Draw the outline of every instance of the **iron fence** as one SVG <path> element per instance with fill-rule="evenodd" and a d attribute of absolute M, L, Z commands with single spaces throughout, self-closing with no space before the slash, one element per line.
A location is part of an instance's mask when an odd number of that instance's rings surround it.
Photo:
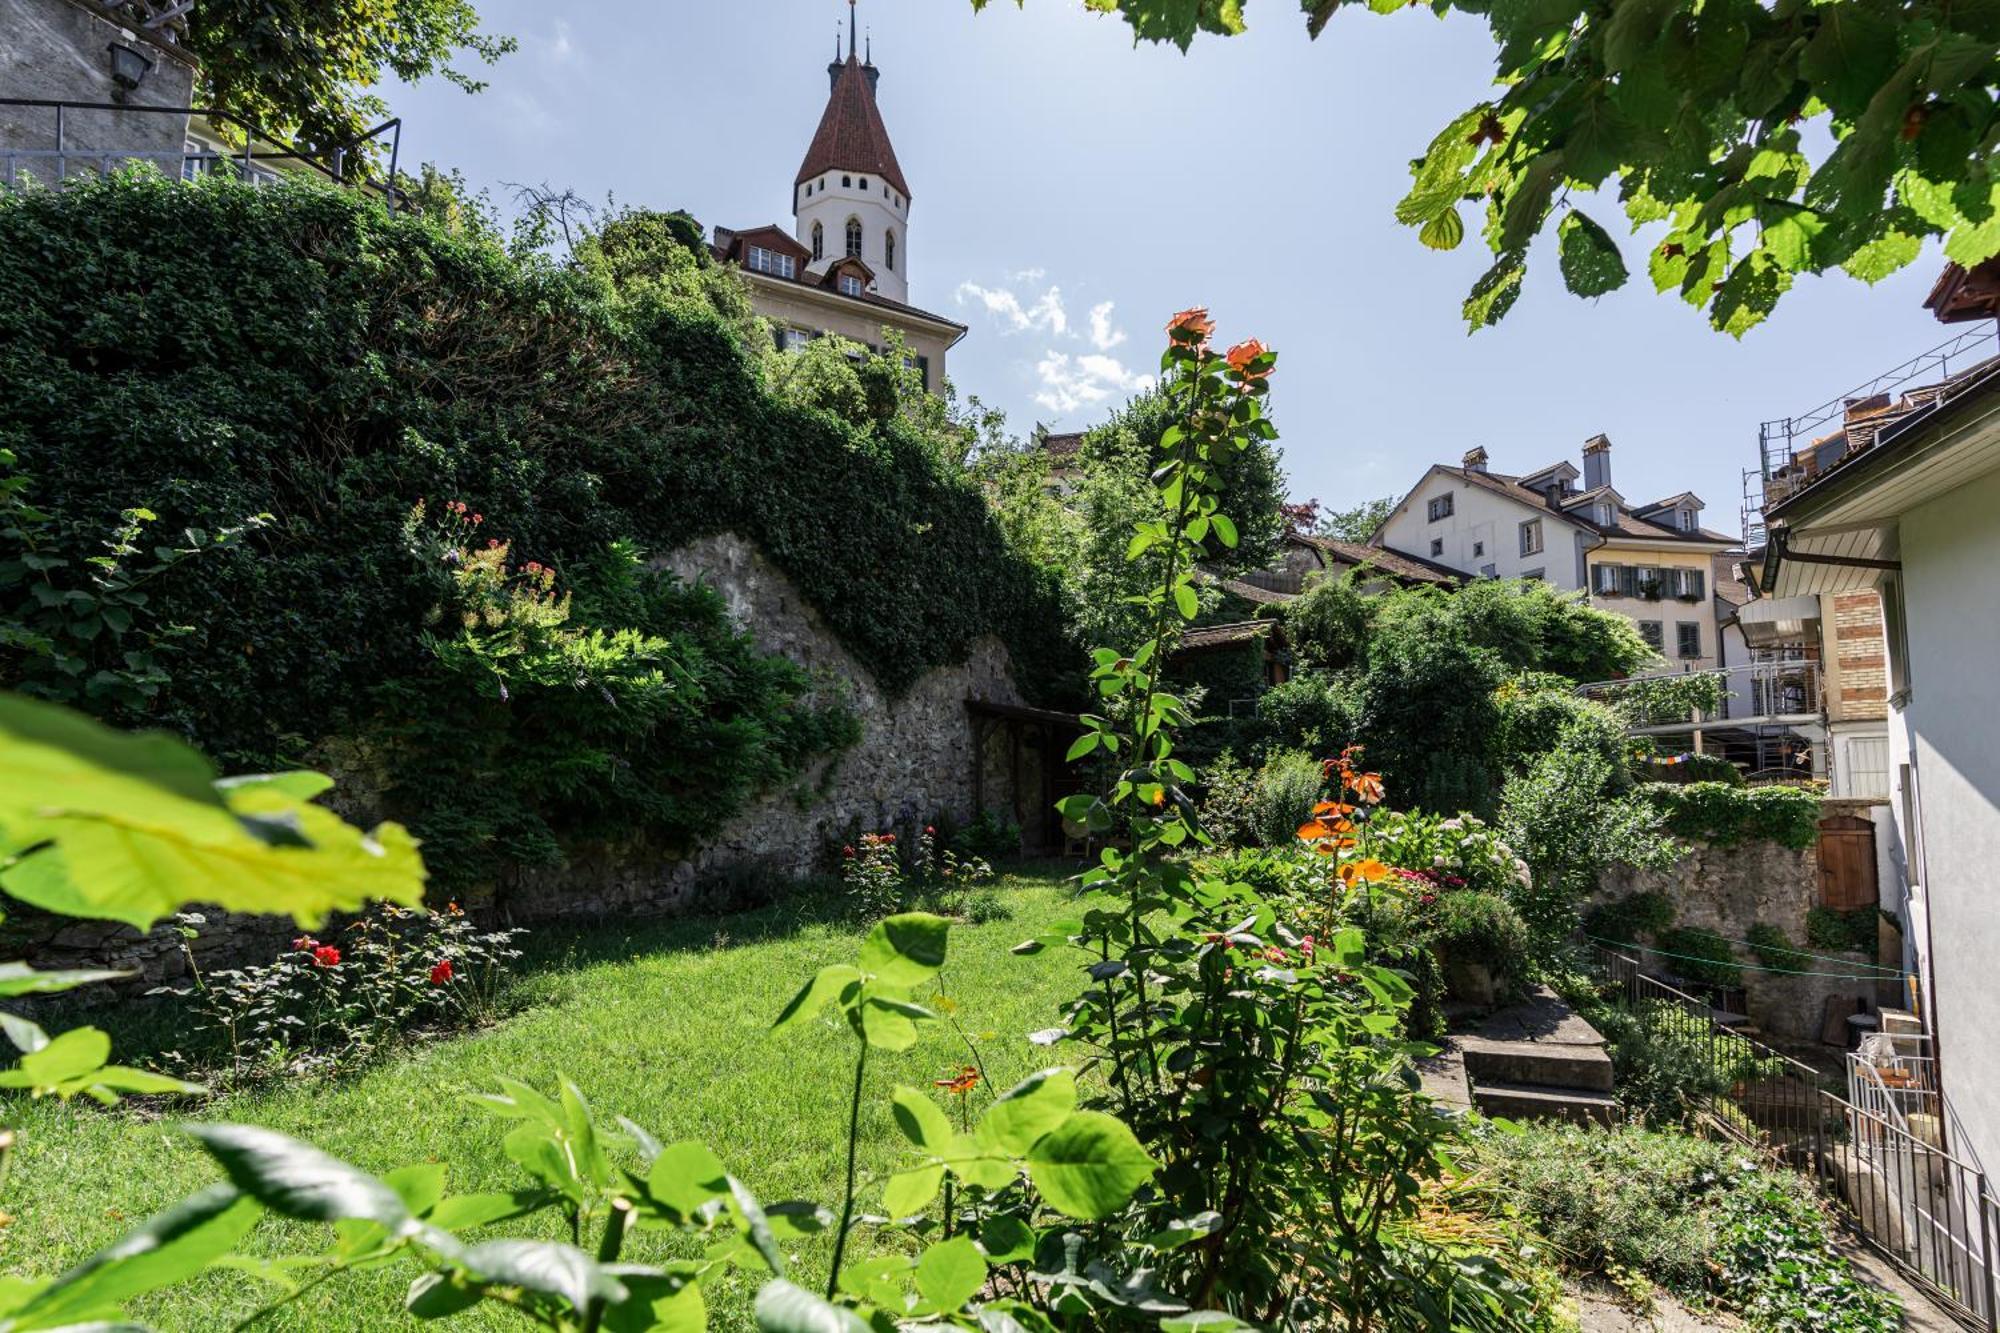
<path fill-rule="evenodd" d="M 1921 1038 L 1885 1038 L 1847 1057 L 1845 1097 L 1819 1071 L 1740 1030 L 1741 1018 L 1647 974 L 1638 958 L 1593 945 L 1591 956 L 1608 997 L 1638 1020 L 1651 1036 L 1672 1038 L 1694 1055 L 1701 1072 L 1684 1093 L 1709 1124 L 1737 1140 L 1768 1149 L 1786 1163 L 1812 1176 L 1841 1207 L 1863 1238 L 1969 1328 L 2000 1331 L 2000 1204 L 1978 1163 L 1952 1150 L 1958 1131 Z"/>
<path fill-rule="evenodd" d="M 0 97 L 0 108 L 46 115 L 46 147 L 0 141 L 0 188 L 15 185 L 26 176 L 51 184 L 81 173 L 104 175 L 130 163 L 146 162 L 172 178 L 225 173 L 255 184 L 273 180 L 286 173 L 305 173 L 381 195 L 392 213 L 399 205 L 400 117 L 388 120 L 349 142 L 318 153 L 287 142 L 225 111 L 199 108 Z M 149 148 L 98 123 L 109 117 L 115 126 L 126 116 L 170 117 L 181 122 L 180 144 Z M 188 140 L 185 124 L 196 115 L 241 137 L 242 148 L 223 152 Z M 388 157 L 388 177 L 379 182 L 369 173 L 369 155 L 385 146 Z M 79 121 L 90 126 L 79 143 L 77 129 Z"/>

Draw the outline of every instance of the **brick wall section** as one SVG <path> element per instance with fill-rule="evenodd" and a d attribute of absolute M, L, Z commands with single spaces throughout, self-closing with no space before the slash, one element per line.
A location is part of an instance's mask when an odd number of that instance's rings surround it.
<path fill-rule="evenodd" d="M 1834 595 L 1832 600 L 1834 649 L 1839 675 L 1837 707 L 1830 710 L 1837 720 L 1885 719 L 1887 715 L 1887 671 L 1884 621 L 1879 596 L 1872 591 Z"/>

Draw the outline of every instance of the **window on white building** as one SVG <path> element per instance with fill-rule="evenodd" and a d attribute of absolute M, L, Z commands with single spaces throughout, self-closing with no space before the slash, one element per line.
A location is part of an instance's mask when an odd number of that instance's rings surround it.
<path fill-rule="evenodd" d="M 894 231 L 885 231 L 885 267 L 893 272 L 896 266 L 896 239 Z"/>
<path fill-rule="evenodd" d="M 863 236 L 862 225 L 858 219 L 850 218 L 845 226 L 845 239 L 846 255 L 855 258 L 862 258 Z"/>
<path fill-rule="evenodd" d="M 796 264 L 793 256 L 754 245 L 748 248 L 748 267 L 754 271 L 784 278 L 793 278 L 796 274 Z"/>
<path fill-rule="evenodd" d="M 1638 621 L 1637 627 L 1642 638 L 1655 652 L 1663 652 L 1663 623 L 1659 621 Z"/>
<path fill-rule="evenodd" d="M 1453 501 L 1453 493 L 1447 492 L 1429 500 L 1427 507 L 1428 521 L 1435 522 L 1451 516 L 1454 512 Z"/>
<path fill-rule="evenodd" d="M 1520 554 L 1526 556 L 1540 553 L 1544 549 L 1542 521 L 1538 518 L 1522 522 L 1519 526 Z"/>
<path fill-rule="evenodd" d="M 1697 622 L 1677 622 L 1677 652 L 1679 657 L 1685 659 L 1699 658 L 1702 654 L 1701 627 Z"/>
<path fill-rule="evenodd" d="M 1472 554 L 1475 559 L 1483 558 L 1485 554 L 1485 542 L 1476 540 L 1473 544 L 1473 550 Z"/>
<path fill-rule="evenodd" d="M 811 232 L 811 248 L 813 259 L 818 261 L 824 258 L 824 229 L 822 224 L 816 221 L 813 225 Z"/>
<path fill-rule="evenodd" d="M 862 176 L 859 180 L 858 188 L 865 191 L 869 188 L 868 178 Z"/>
<path fill-rule="evenodd" d="M 841 275 L 839 282 L 839 289 L 842 294 L 852 297 L 860 297 L 864 295 L 864 282 L 859 276 L 850 273 Z"/>
<path fill-rule="evenodd" d="M 1444 543 L 1442 539 L 1432 539 L 1430 546 L 1430 556 L 1433 558 L 1441 557 L 1444 549 Z"/>

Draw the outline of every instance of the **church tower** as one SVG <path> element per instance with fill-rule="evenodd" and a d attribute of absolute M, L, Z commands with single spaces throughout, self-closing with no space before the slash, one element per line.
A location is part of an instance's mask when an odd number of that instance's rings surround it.
<path fill-rule="evenodd" d="M 812 253 L 807 272 L 817 274 L 842 257 L 858 257 L 872 274 L 872 293 L 907 305 L 909 248 L 907 229 L 910 195 L 876 102 L 879 73 L 870 53 L 856 55 L 854 0 L 850 0 L 850 16 L 844 60 L 836 46 L 836 58 L 828 67 L 830 98 L 794 183 L 795 238 Z"/>

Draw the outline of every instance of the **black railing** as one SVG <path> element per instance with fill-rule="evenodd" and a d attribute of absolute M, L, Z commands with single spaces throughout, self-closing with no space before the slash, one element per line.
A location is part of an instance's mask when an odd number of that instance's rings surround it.
<path fill-rule="evenodd" d="M 25 167 L 52 167 L 51 181 L 60 181 L 72 175 L 72 165 L 103 175 L 129 162 L 148 161 L 170 176 L 231 171 L 251 182 L 278 173 L 305 171 L 341 185 L 379 193 L 393 213 L 399 204 L 400 117 L 390 119 L 348 142 L 324 151 L 308 150 L 269 133 L 230 113 L 214 109 L 0 97 L 0 107 L 48 111 L 49 147 L 38 148 L 0 144 L 0 186 L 13 185 Z M 79 115 L 145 115 L 177 117 L 184 125 L 179 146 L 153 149 L 132 144 L 79 144 L 73 141 L 74 122 Z M 241 150 L 188 149 L 184 123 L 195 115 L 232 130 L 243 139 Z M 381 182 L 361 168 L 376 143 L 387 142 L 388 174 Z"/>
<path fill-rule="evenodd" d="M 1593 945 L 1591 958 L 1607 998 L 1634 1016 L 1653 1038 L 1668 1037 L 1695 1054 L 1699 1073 L 1684 1095 L 1709 1126 L 1740 1141 L 1768 1149 L 1795 1168 L 1812 1176 L 1839 1204 L 1867 1243 L 1925 1289 L 1964 1326 L 1993 1333 L 2000 1325 L 2000 1204 L 1979 1167 L 1948 1150 L 1949 1115 L 1906 1115 L 1895 1099 L 1864 1099 L 1865 1107 L 1829 1090 L 1819 1071 L 1734 1028 L 1741 1016 L 1721 1013 L 1707 1002 L 1647 974 L 1637 957 Z"/>

